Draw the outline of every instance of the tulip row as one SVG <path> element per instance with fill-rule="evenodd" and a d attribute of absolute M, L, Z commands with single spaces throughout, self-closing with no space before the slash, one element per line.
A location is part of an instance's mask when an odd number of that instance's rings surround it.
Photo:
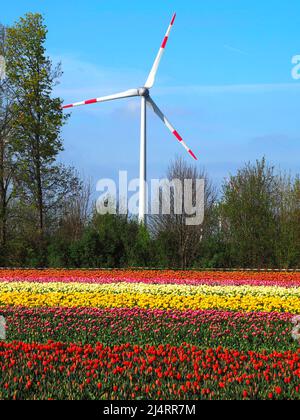
<path fill-rule="evenodd" d="M 277 286 L 287 287 L 296 286 L 300 287 L 300 272 L 291 273 L 287 272 L 216 272 L 176 271 L 166 270 L 162 271 L 154 270 L 149 271 L 145 270 L 141 271 L 135 270 L 38 270 L 0 270 L 0 281 L 8 281 L 13 282 L 20 281 L 46 283 L 50 282 L 83 283 L 120 283 L 124 282 L 129 283 L 164 284 L 178 284 L 197 285 L 201 284 L 224 285 L 240 285 L 247 284 L 261 286 Z"/>
<path fill-rule="evenodd" d="M 68 307 L 126 308 L 162 309 L 167 310 L 175 309 L 182 310 L 190 309 L 195 310 L 217 309 L 250 312 L 254 311 L 275 312 L 287 312 L 300 315 L 300 288 L 259 287 L 253 286 L 214 286 L 152 285 L 124 283 L 120 284 L 76 284 L 53 283 L 49 284 L 29 283 L 13 283 L 1 282 L 0 287 L 0 306 L 57 307 L 55 306 Z"/>
<path fill-rule="evenodd" d="M 0 399 L 25 399 L 33 396 L 37 399 L 200 399 L 300 399 L 300 351 L 279 353 L 275 352 L 246 352 L 220 348 L 203 350 L 197 347 L 186 344 L 179 346 L 164 345 L 154 346 L 141 346 L 126 344 L 116 346 L 90 345 L 75 345 L 50 342 L 44 345 L 15 342 L 0 344 L 0 362 L 1 378 Z"/>
<path fill-rule="evenodd" d="M 129 342 L 140 345 L 149 344 L 168 344 L 177 345 L 185 342 L 203 347 L 216 347 L 220 346 L 248 350 L 270 350 L 284 351 L 298 348 L 298 343 L 292 339 L 292 323 L 293 315 L 282 313 L 252 313 L 216 311 L 174 311 L 131 309 L 57 308 L 30 308 L 11 307 L 2 309 L 0 313 L 6 317 L 8 327 L 7 336 L 8 341 L 38 342 L 42 343 L 49 340 L 82 343 L 95 343 L 100 342 L 109 345 L 115 345 Z"/>
<path fill-rule="evenodd" d="M 135 294 L 141 294 L 167 296 L 167 295 L 180 296 L 214 295 L 223 296 L 225 295 L 233 297 L 240 296 L 260 296 L 267 297 L 294 298 L 292 297 L 300 298 L 300 287 L 295 287 L 287 288 L 276 286 L 263 287 L 246 285 L 242 286 L 231 286 L 225 285 L 221 286 L 215 285 L 200 285 L 196 286 L 186 285 L 174 285 L 166 284 L 162 285 L 138 283 L 121 283 L 99 284 L 77 283 L 68 284 L 60 282 L 45 283 L 17 282 L 0 282 L 0 293 L 22 292 L 42 294 L 51 293 L 70 294 L 74 293 L 109 294 L 122 294 L 126 293 Z"/>

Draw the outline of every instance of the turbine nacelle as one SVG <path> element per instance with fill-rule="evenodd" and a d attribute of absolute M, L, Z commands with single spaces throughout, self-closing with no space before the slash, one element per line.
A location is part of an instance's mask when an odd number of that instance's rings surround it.
<path fill-rule="evenodd" d="M 150 95 L 149 89 L 144 87 L 140 88 L 138 90 L 138 95 L 142 97 L 148 98 Z"/>

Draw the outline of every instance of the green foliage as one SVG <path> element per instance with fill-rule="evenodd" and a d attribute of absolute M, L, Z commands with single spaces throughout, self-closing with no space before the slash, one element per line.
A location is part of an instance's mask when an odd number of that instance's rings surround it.
<path fill-rule="evenodd" d="M 63 149 L 60 131 L 68 116 L 64 115 L 61 107 L 62 101 L 58 98 L 53 97 L 53 90 L 61 74 L 60 66 L 53 67 L 45 48 L 47 29 L 40 14 L 28 13 L 13 26 L 5 30 L 0 26 L 0 51 L 5 52 L 6 68 L 6 78 L 0 88 L 0 241 L 2 260 L 11 265 L 43 266 L 47 264 L 48 257 L 47 246 L 66 201 L 75 196 L 82 187 L 75 170 L 56 163 L 58 155 Z M 63 263 L 57 259 L 53 262 L 58 265 Z"/>
<path fill-rule="evenodd" d="M 101 254 L 102 250 L 102 245 L 98 234 L 94 229 L 88 228 L 84 233 L 82 237 L 79 241 L 72 243 L 70 247 L 70 262 L 72 267 L 88 267 L 92 268 L 101 267 L 103 259 Z"/>
<path fill-rule="evenodd" d="M 51 267 L 62 268 L 71 266 L 70 265 L 70 245 L 66 240 L 66 239 L 58 237 L 54 237 L 48 246 L 47 252 L 48 260 L 48 265 Z"/>
<path fill-rule="evenodd" d="M 238 172 L 236 176 L 231 176 L 230 180 L 223 187 L 222 218 L 225 224 L 226 237 L 231 249 L 232 260 L 233 264 L 239 264 L 243 267 L 271 267 L 275 264 L 273 251 L 276 238 L 276 230 L 277 226 L 276 213 L 276 204 L 277 178 L 274 172 L 274 168 L 267 165 L 264 158 L 262 161 L 257 161 L 255 165 L 248 164 Z"/>
<path fill-rule="evenodd" d="M 299 266 L 300 256 L 300 184 L 299 177 L 292 181 L 291 177 L 285 175 L 279 177 L 279 187 L 278 208 L 279 206 L 277 232 L 278 240 L 276 241 L 275 252 L 277 265 L 284 268 L 291 268 Z"/>
<path fill-rule="evenodd" d="M 60 74 L 59 68 L 53 69 L 51 61 L 45 54 L 45 45 L 47 31 L 41 15 L 29 13 L 7 31 L 7 47 L 6 58 L 7 76 L 13 85 L 17 99 L 14 105 L 14 113 L 19 117 L 15 119 L 16 139 L 20 162 L 27 168 L 29 161 L 40 160 L 40 164 L 45 167 L 54 162 L 57 155 L 62 149 L 62 144 L 59 134 L 65 118 L 61 109 L 61 99 L 51 97 L 54 86 Z M 28 146 L 32 146 L 32 151 Z"/>
<path fill-rule="evenodd" d="M 61 73 L 59 66 L 53 69 L 51 61 L 46 55 L 45 45 L 47 30 L 40 14 L 29 13 L 20 19 L 15 25 L 7 30 L 6 49 L 6 59 L 7 77 L 15 94 L 15 100 L 12 106 L 14 137 L 14 152 L 18 163 L 17 168 L 16 181 L 19 196 L 29 204 L 33 204 L 36 210 L 37 227 L 42 237 L 45 232 L 45 218 L 49 207 L 53 204 L 47 200 L 47 193 L 51 190 L 52 196 L 56 189 L 61 189 L 60 180 L 64 182 L 63 177 L 58 177 L 59 169 L 55 163 L 58 154 L 63 148 L 60 136 L 60 131 L 66 119 L 62 112 L 60 99 L 52 97 L 53 89 Z"/>
<path fill-rule="evenodd" d="M 129 220 L 125 217 L 107 214 L 109 215 L 94 215 L 93 219 L 89 225 L 85 228 L 81 237 L 75 241 L 67 241 L 66 238 L 54 236 L 48 248 L 48 265 L 54 267 L 74 267 L 78 268 L 88 267 L 93 268 L 102 267 L 106 268 L 115 267 L 123 267 L 127 266 L 138 267 L 146 266 L 151 259 L 150 251 L 151 247 L 151 242 L 148 232 L 145 227 L 141 226 L 134 220 Z"/>
<path fill-rule="evenodd" d="M 284 267 L 291 268 L 299 266 L 300 256 L 300 217 L 299 208 L 300 196 L 299 179 L 294 180 L 280 176 L 263 160 L 253 165 L 247 164 L 223 186 L 224 194 L 210 212 L 207 228 L 203 230 L 203 237 L 194 252 L 194 256 L 188 268 L 194 268 L 273 267 Z M 155 235 L 150 236 L 148 229 L 129 217 L 108 214 L 101 215 L 94 213 L 80 229 L 73 224 L 65 226 L 60 224 L 50 232 L 47 238 L 47 265 L 51 267 L 97 268 L 146 267 L 181 268 L 180 257 L 177 247 L 177 238 L 172 230 L 163 230 Z M 31 229 L 29 224 L 14 241 L 10 243 L 10 258 L 6 264 L 16 265 L 39 266 L 42 257 L 38 234 Z M 27 208 L 27 214 L 23 212 L 24 218 L 29 218 L 30 212 Z M 76 223 L 77 218 L 73 215 L 69 222 Z M 76 230 L 76 235 L 70 234 Z"/>

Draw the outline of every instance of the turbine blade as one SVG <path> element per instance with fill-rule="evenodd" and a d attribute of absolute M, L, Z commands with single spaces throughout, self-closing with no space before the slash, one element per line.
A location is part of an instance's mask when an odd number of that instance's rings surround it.
<path fill-rule="evenodd" d="M 148 89 L 152 88 L 155 82 L 155 78 L 159 67 L 160 62 L 167 44 L 168 40 L 171 30 L 176 18 L 176 14 L 174 14 L 163 41 L 156 58 L 154 62 L 153 66 L 146 82 L 145 87 Z"/>
<path fill-rule="evenodd" d="M 139 91 L 136 89 L 133 89 L 123 92 L 112 95 L 96 98 L 79 102 L 66 105 L 62 106 L 63 109 L 73 108 L 74 107 L 93 104 L 96 103 L 109 101 L 126 98 L 131 97 L 139 96 Z"/>
<path fill-rule="evenodd" d="M 194 153 L 192 151 L 186 144 L 183 140 L 182 138 L 166 117 L 158 107 L 152 99 L 151 97 L 148 97 L 147 100 L 148 105 L 151 106 L 151 107 L 156 114 L 162 121 L 171 132 L 177 139 L 180 143 L 192 157 L 193 159 L 198 160 Z"/>

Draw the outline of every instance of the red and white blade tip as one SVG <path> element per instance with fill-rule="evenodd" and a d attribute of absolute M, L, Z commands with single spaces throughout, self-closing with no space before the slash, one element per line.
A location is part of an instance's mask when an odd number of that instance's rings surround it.
<path fill-rule="evenodd" d="M 169 37 L 171 29 L 174 24 L 176 17 L 176 12 L 173 16 L 167 32 L 166 36 L 165 36 L 161 46 L 161 50 L 162 49 L 164 50 L 167 44 Z"/>
<path fill-rule="evenodd" d="M 170 33 L 175 21 L 176 17 L 176 13 L 174 13 L 174 14 L 171 21 L 165 36 L 163 40 L 158 53 L 155 60 L 145 85 L 146 88 L 151 89 L 153 86 L 155 82 L 156 75 L 159 67 L 160 62 L 164 52 L 169 39 Z"/>
<path fill-rule="evenodd" d="M 189 154 L 194 158 L 194 160 L 198 161 L 198 159 L 195 155 L 192 150 L 189 150 Z"/>
<path fill-rule="evenodd" d="M 196 156 L 191 149 L 188 148 L 188 147 L 183 140 L 183 139 L 180 135 L 175 129 L 173 132 L 173 134 L 177 139 L 183 146 L 191 156 L 192 156 L 194 160 L 198 161 L 197 157 Z"/>
<path fill-rule="evenodd" d="M 76 106 L 87 105 L 94 104 L 98 102 L 99 101 L 95 98 L 96 99 L 92 99 L 76 103 L 72 104 L 70 104 L 62 106 L 62 109 L 66 109 L 76 107 Z"/>

